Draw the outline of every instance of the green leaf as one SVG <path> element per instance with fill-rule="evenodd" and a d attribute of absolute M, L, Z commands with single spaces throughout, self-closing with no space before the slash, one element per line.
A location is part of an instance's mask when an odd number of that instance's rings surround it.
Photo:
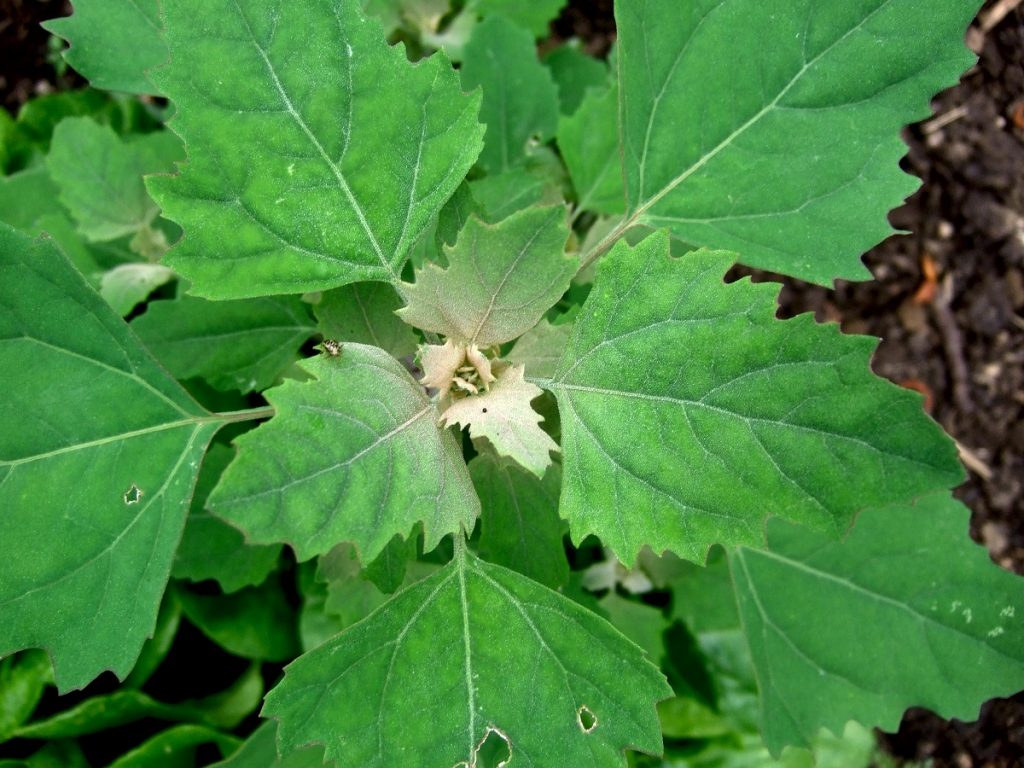
<path fill-rule="evenodd" d="M 535 766 L 623 766 L 626 747 L 659 754 L 662 742 L 653 704 L 671 693 L 660 672 L 645 660 L 640 650 L 595 614 L 518 574 L 469 556 L 457 557 L 447 567 L 399 594 L 368 618 L 289 665 L 283 681 L 268 696 L 263 714 L 279 720 L 279 743 L 284 754 L 306 744 L 324 743 L 327 759 L 371 767 L 401 765 L 410 768 L 475 764 L 477 748 L 489 737 L 504 741 L 512 760 Z M 597 723 L 586 733 L 580 724 L 580 715 Z"/>
<path fill-rule="evenodd" d="M 83 751 L 75 741 L 55 741 L 47 744 L 32 754 L 24 761 L 6 761 L 0 762 L 0 767 L 5 768 L 92 768 Z"/>
<path fill-rule="evenodd" d="M 109 765 L 108 768 L 191 768 L 197 764 L 197 751 L 201 746 L 212 743 L 216 746 L 222 756 L 234 752 L 242 741 L 238 738 L 203 726 L 193 725 L 180 725 L 159 733 Z"/>
<path fill-rule="evenodd" d="M 589 88 L 603 88 L 607 84 L 609 76 L 609 68 L 606 62 L 588 55 L 579 48 L 578 41 L 574 39 L 554 49 L 543 60 L 544 65 L 549 69 L 558 88 L 561 111 L 563 115 L 571 115 L 577 111 Z"/>
<path fill-rule="evenodd" d="M 556 172 L 561 170 L 550 164 L 534 163 L 516 166 L 500 173 L 473 180 L 468 185 L 476 204 L 474 212 L 487 223 L 499 222 L 517 212 L 531 206 L 561 204 L 564 197 Z"/>
<path fill-rule="evenodd" d="M 607 215 L 622 214 L 625 210 L 625 193 L 623 185 L 621 160 L 618 148 L 618 88 L 614 86 L 602 91 L 591 89 L 584 98 L 578 110 L 570 117 L 561 117 L 558 128 L 557 142 L 573 182 L 576 192 L 577 208 Z"/>
<path fill-rule="evenodd" d="M 210 497 L 209 510 L 247 532 L 247 540 L 254 543 L 290 543 L 301 561 L 326 552 L 342 540 L 355 543 L 364 562 L 374 559 L 395 535 L 407 536 L 417 522 L 424 522 L 425 549 L 433 549 L 443 535 L 472 527 L 480 508 L 458 445 L 451 433 L 438 429 L 436 409 L 423 390 L 397 361 L 380 349 L 347 343 L 338 357 L 324 356 L 302 362 L 302 368 L 315 378 L 305 383 L 289 381 L 265 394 L 277 413 L 267 424 L 238 438 L 240 453 Z"/>
<path fill-rule="evenodd" d="M 348 285 L 324 293 L 319 302 L 314 305 L 314 311 L 318 320 L 318 330 L 326 337 L 341 341 L 351 341 L 378 347 L 398 358 L 413 354 L 416 350 L 418 338 L 411 328 L 394 314 L 402 305 L 402 301 L 392 285 L 378 282 L 367 282 Z"/>
<path fill-rule="evenodd" d="M 370 581 L 383 593 L 390 594 L 395 592 L 401 585 L 406 578 L 407 566 L 409 562 L 416 559 L 418 547 L 417 537 L 413 535 L 406 540 L 398 536 L 394 537 L 377 557 L 363 568 L 362 574 L 364 578 Z"/>
<path fill-rule="evenodd" d="M 19 729 L 16 734 L 17 738 L 51 740 L 72 738 L 98 733 L 147 718 L 169 721 L 188 721 L 228 729 L 236 727 L 259 706 L 263 696 L 263 683 L 258 665 L 253 665 L 227 690 L 199 700 L 170 704 L 159 702 L 141 691 L 121 689 L 109 694 L 90 697 L 71 708 L 43 720 L 34 722 Z"/>
<path fill-rule="evenodd" d="M 968 538 L 969 510 L 946 493 L 923 498 L 917 505 L 864 510 L 848 537 L 842 543 L 779 521 L 769 526 L 768 551 L 738 550 L 730 557 L 740 610 L 758 674 L 765 741 L 775 754 L 786 744 L 806 744 L 822 726 L 839 735 L 848 719 L 893 732 L 907 707 L 924 706 L 949 719 L 976 720 L 980 706 L 987 698 L 1010 695 L 1024 686 L 1024 580 L 992 564 L 987 551 Z"/>
<path fill-rule="evenodd" d="M 108 94 L 90 88 L 76 91 L 61 91 L 31 99 L 20 108 L 14 128 L 8 128 L 7 144 L 10 153 L 7 163 L 7 171 L 11 173 L 31 168 L 44 160 L 49 148 L 53 131 L 63 119 L 74 116 L 90 116 L 101 122 L 109 124 L 117 123 L 124 113 Z"/>
<path fill-rule="evenodd" d="M 282 549 L 280 545 L 261 546 L 246 543 L 241 532 L 206 511 L 205 504 L 210 492 L 234 457 L 234 452 L 225 446 L 214 444 L 205 456 L 196 487 L 191 509 L 181 543 L 178 548 L 172 573 L 175 578 L 186 579 L 197 582 L 209 579 L 215 580 L 225 593 L 235 592 L 247 586 L 256 586 L 264 582 L 276 565 Z"/>
<path fill-rule="evenodd" d="M 278 757 L 276 741 L 277 729 L 275 723 L 269 722 L 260 726 L 246 741 L 242 746 L 227 759 L 217 763 L 210 768 L 323 768 L 323 749 L 314 748 L 298 751 L 283 757 Z"/>
<path fill-rule="evenodd" d="M 59 191 L 46 166 L 42 164 L 8 176 L 0 176 L 0 218 L 14 228 L 26 234 L 37 235 L 36 224 L 41 217 L 48 215 L 66 215 L 66 211 L 58 199 Z"/>
<path fill-rule="evenodd" d="M 717 547 L 709 556 L 707 566 L 701 566 L 682 562 L 683 571 L 670 582 L 673 598 L 673 617 L 681 620 L 695 633 L 732 630 L 741 626 L 736 607 L 735 595 L 726 560 L 721 549 Z"/>
<path fill-rule="evenodd" d="M 168 51 L 161 35 L 158 0 L 76 0 L 72 17 L 52 19 L 41 25 L 50 32 L 66 40 L 72 47 L 62 54 L 69 65 L 89 80 L 94 87 L 107 90 L 154 95 L 160 94 L 147 77 L 147 71 L 167 61 Z"/>
<path fill-rule="evenodd" d="M 447 249 L 448 269 L 429 264 L 417 271 L 415 285 L 402 284 L 407 305 L 399 314 L 404 321 L 418 328 L 443 334 L 459 343 L 484 347 L 514 339 L 535 325 L 566 290 L 577 266 L 576 257 L 564 253 L 568 233 L 565 210 L 562 206 L 525 209 L 492 226 L 472 216 L 452 249 Z"/>
<path fill-rule="evenodd" d="M 59 690 L 81 687 L 107 668 L 123 678 L 131 668 L 147 635 L 152 632 L 202 454 L 214 431 L 228 419 L 206 412 L 158 366 L 124 324 L 50 244 L 30 239 L 0 225 L 0 368 L 5 372 L 5 392 L 0 408 L 0 494 L 0 556 L 5 568 L 0 586 L 0 656 L 22 648 L 44 647 L 52 657 Z"/>
<path fill-rule="evenodd" d="M 507 358 L 513 363 L 523 365 L 529 377 L 550 378 L 554 373 L 572 334 L 572 324 L 567 322 L 552 324 L 546 319 L 542 319 L 539 323 L 520 337 L 508 353 Z"/>
<path fill-rule="evenodd" d="M 121 264 L 104 274 L 100 280 L 99 291 L 104 300 L 121 316 L 128 316 L 133 309 L 159 287 L 176 278 L 174 272 L 161 264 L 139 263 Z"/>
<path fill-rule="evenodd" d="M 859 260 L 862 253 L 893 232 L 886 218 L 919 184 L 901 171 L 897 162 L 907 152 L 899 130 L 929 115 L 929 100 L 939 89 L 953 84 L 974 59 L 963 43 L 964 31 L 980 4 L 977 0 L 861 0 L 823 5 L 807 0 L 779 4 L 753 0 L 698 0 L 681 7 L 676 0 L 642 0 L 616 4 L 623 152 L 630 222 L 669 228 L 688 243 L 737 251 L 744 263 L 829 286 L 834 278 L 867 279 L 871 275 Z"/>
<path fill-rule="evenodd" d="M 734 257 L 728 253 L 700 251 L 679 259 L 669 256 L 669 235 L 659 231 L 633 248 L 622 241 L 599 266 L 596 284 L 574 326 L 573 337 L 549 386 L 557 396 L 561 418 L 564 475 L 560 514 L 569 520 L 576 542 L 592 532 L 629 564 L 643 545 L 701 562 L 712 544 L 760 544 L 765 520 L 771 514 L 838 534 L 847 529 L 858 511 L 867 506 L 907 501 L 922 493 L 958 484 L 963 476 L 952 441 L 923 413 L 918 396 L 873 376 L 868 364 L 876 339 L 841 335 L 836 325 L 818 325 L 808 313 L 783 322 L 775 318 L 777 286 L 741 280 L 727 285 L 722 280 Z"/>
<path fill-rule="evenodd" d="M 477 26 L 465 48 L 461 74 L 463 87 L 468 91 L 482 86 L 483 98 L 480 115 L 487 128 L 479 164 L 488 174 L 506 170 L 524 159 L 528 143 L 534 138 L 545 141 L 555 133 L 559 111 L 557 89 L 548 70 L 541 65 L 538 59 L 532 35 L 501 15 L 495 15 Z"/>
<path fill-rule="evenodd" d="M 156 624 L 152 636 L 148 638 L 131 673 L 123 682 L 123 687 L 138 689 L 146 683 L 168 655 L 172 647 L 180 625 L 181 615 L 181 606 L 172 589 L 165 594 L 157 618 Z"/>
<path fill-rule="evenodd" d="M 283 661 L 293 658 L 299 652 L 295 616 L 277 578 L 267 580 L 258 587 L 247 587 L 228 595 L 203 595 L 182 588 L 178 594 L 185 617 L 212 641 L 234 655 L 254 660 Z"/>
<path fill-rule="evenodd" d="M 59 190 L 50 175 L 46 165 L 41 164 L 0 179 L 0 219 L 22 233 L 35 236 L 45 233 L 53 240 L 72 263 L 90 282 L 94 282 L 105 266 L 111 266 L 111 261 L 118 262 L 133 256 L 129 253 L 117 253 L 117 248 L 106 250 L 99 246 L 87 243 L 71 221 L 70 214 L 58 200 Z"/>
<path fill-rule="evenodd" d="M 244 393 L 262 390 L 274 384 L 297 359 L 299 348 L 316 330 L 306 305 L 296 297 L 281 296 L 231 301 L 212 302 L 189 296 L 184 296 L 172 301 L 151 302 L 145 313 L 132 321 L 131 326 L 143 342 L 171 374 L 180 379 L 202 377 L 218 390 L 237 389 Z"/>
<path fill-rule="evenodd" d="M 144 174 L 171 171 L 175 161 L 183 159 L 181 143 L 173 134 L 165 131 L 145 135 L 130 142 L 123 141 L 111 128 L 85 117 L 62 120 L 54 132 L 47 165 L 53 179 L 61 191 L 60 198 L 77 222 L 81 232 L 92 241 L 105 241 L 136 233 L 151 224 L 160 211 L 146 191 L 142 178 Z"/>
<path fill-rule="evenodd" d="M 608 615 L 612 624 L 646 652 L 648 660 L 659 665 L 665 652 L 663 634 L 668 627 L 668 622 L 660 609 L 623 597 L 612 591 L 600 600 L 600 605 Z"/>
<path fill-rule="evenodd" d="M 558 516 L 558 499 L 561 481 L 560 467 L 552 464 L 541 479 L 509 460 L 500 458 L 489 451 L 477 455 L 469 464 L 470 473 L 479 496 L 488 501 L 481 514 L 480 553 L 490 561 L 514 570 L 552 589 L 556 589 L 568 583 L 569 567 L 562 541 L 564 525 Z"/>
<path fill-rule="evenodd" d="M 14 655 L 0 661 L 0 743 L 9 740 L 18 729 L 33 713 L 42 696 L 47 684 L 52 683 L 52 670 L 50 662 L 45 653 L 34 649 L 20 654 Z"/>
<path fill-rule="evenodd" d="M 317 578 L 326 584 L 323 609 L 326 613 L 337 619 L 335 631 L 330 633 L 331 637 L 342 629 L 363 619 L 387 601 L 387 597 L 374 583 L 364 576 L 356 550 L 349 544 L 341 544 L 319 558 Z M 392 544 L 398 539 L 392 539 Z"/>
<path fill-rule="evenodd" d="M 471 7 L 483 17 L 489 17 L 496 14 L 506 17 L 522 27 L 526 28 L 537 38 L 547 37 L 549 30 L 549 23 L 557 17 L 563 7 L 567 4 L 567 0 L 470 0 Z"/>
<path fill-rule="evenodd" d="M 355 3 L 329 2 L 280 3 L 272 0 L 168 0 L 163 6 L 172 61 L 155 79 L 179 108 L 171 126 L 186 142 L 190 160 L 177 177 L 151 178 L 150 188 L 170 218 L 180 223 L 187 235 L 168 255 L 167 263 L 192 281 L 194 294 L 224 298 L 321 290 L 367 279 L 396 282 L 409 251 L 473 164 L 481 146 L 482 127 L 476 121 L 479 97 L 463 95 L 455 72 L 440 53 L 411 65 L 402 46 L 388 47 L 378 22 L 366 19 Z"/>

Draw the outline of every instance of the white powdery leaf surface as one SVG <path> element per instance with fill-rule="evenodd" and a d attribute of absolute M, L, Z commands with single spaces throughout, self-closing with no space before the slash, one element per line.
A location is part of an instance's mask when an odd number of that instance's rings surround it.
<path fill-rule="evenodd" d="M 559 451 L 559 446 L 538 425 L 544 420 L 530 405 L 531 401 L 542 394 L 542 389 L 524 380 L 524 366 L 506 367 L 486 392 L 456 401 L 442 414 L 442 420 L 446 425 L 457 424 L 470 429 L 470 435 L 475 438 L 486 437 L 499 454 L 511 458 L 539 477 L 543 477 L 546 469 L 551 463 L 550 451 Z"/>

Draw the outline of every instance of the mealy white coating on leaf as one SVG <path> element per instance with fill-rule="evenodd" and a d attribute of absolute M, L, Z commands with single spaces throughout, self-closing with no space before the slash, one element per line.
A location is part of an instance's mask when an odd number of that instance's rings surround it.
<path fill-rule="evenodd" d="M 564 252 L 569 233 L 565 207 L 560 205 L 522 209 L 493 225 L 472 216 L 468 219 L 453 247 L 445 249 L 449 265 L 445 270 L 431 264 L 417 271 L 414 284 L 402 284 L 407 306 L 397 312 L 401 318 L 417 328 L 442 334 L 460 343 L 483 348 L 515 339 L 535 325 L 547 310 L 557 302 L 567 288 L 577 267 L 577 258 Z"/>
<path fill-rule="evenodd" d="M 469 428 L 471 436 L 475 438 L 486 437 L 499 454 L 513 459 L 538 477 L 542 477 L 551 462 L 550 452 L 559 450 L 558 445 L 538 425 L 544 420 L 530 405 L 531 401 L 542 394 L 542 389 L 524 380 L 524 369 L 522 365 L 506 367 L 486 392 L 460 399 L 448 407 L 442 415 L 442 421 L 447 425 L 456 424 Z"/>

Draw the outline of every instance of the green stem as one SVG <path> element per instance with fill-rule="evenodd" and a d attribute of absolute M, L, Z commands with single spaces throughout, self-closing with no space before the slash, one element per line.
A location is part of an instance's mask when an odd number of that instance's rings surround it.
<path fill-rule="evenodd" d="M 467 548 L 467 536 L 464 530 L 460 529 L 461 530 L 453 535 L 454 551 L 454 555 L 453 559 L 457 561 L 461 565 L 465 564 Z"/>
<path fill-rule="evenodd" d="M 218 419 L 227 423 L 231 423 L 252 420 L 269 418 L 274 415 L 275 409 L 271 406 L 264 406 L 262 407 L 215 414 Z"/>
<path fill-rule="evenodd" d="M 622 221 L 581 257 L 580 265 L 577 270 L 577 275 L 589 267 L 595 261 L 608 251 L 612 245 L 630 229 L 635 223 L 638 214 L 636 214 Z"/>

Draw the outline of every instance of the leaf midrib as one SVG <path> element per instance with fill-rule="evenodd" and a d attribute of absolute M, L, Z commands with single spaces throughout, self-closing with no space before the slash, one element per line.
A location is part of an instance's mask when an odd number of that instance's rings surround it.
<path fill-rule="evenodd" d="M 891 4 L 894 0 L 884 0 L 881 4 L 811 59 L 807 60 L 775 97 L 750 118 L 729 134 L 712 149 L 689 167 L 683 171 L 648 200 L 640 205 L 627 219 L 631 226 L 639 221 L 645 213 L 728 147 L 745 132 L 778 106 L 779 103 L 814 65 L 850 36 L 861 29 L 868 21 Z M 640 160 L 641 174 L 646 165 L 648 149 L 645 145 L 644 154 Z M 663 90 L 676 70 L 673 66 L 663 86 Z M 620 105 L 624 104 L 624 87 L 620 93 Z M 656 109 L 652 109 L 650 122 L 653 122 Z M 640 187 L 638 194 L 643 197 L 644 190 Z"/>
<path fill-rule="evenodd" d="M 397 283 L 399 279 L 397 274 L 385 254 L 361 206 L 355 196 L 344 174 L 331 158 L 296 108 L 287 92 L 284 88 L 269 57 L 257 39 L 254 31 L 238 0 L 232 0 L 250 38 L 252 44 L 262 60 L 285 109 L 310 142 L 334 176 L 338 185 L 356 216 L 382 266 L 388 274 L 393 283 Z M 352 96 L 351 90 L 348 96 L 351 102 Z"/>
<path fill-rule="evenodd" d="M 735 418 L 747 423 L 757 423 L 786 428 L 850 442 L 884 456 L 892 456 L 919 466 L 934 470 L 943 469 L 908 456 L 887 452 L 857 437 L 804 425 L 761 417 L 750 416 L 718 406 L 711 405 L 700 401 L 637 392 L 564 383 L 553 380 L 533 379 L 534 383 L 554 391 L 563 390 L 635 399 L 650 402 L 662 402 L 685 408 L 691 407 L 709 410 L 726 417 Z"/>

